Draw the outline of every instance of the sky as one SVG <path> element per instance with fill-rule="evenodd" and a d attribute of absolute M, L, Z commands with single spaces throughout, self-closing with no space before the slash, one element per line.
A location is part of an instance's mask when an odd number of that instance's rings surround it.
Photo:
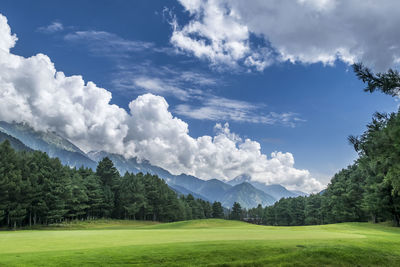
<path fill-rule="evenodd" d="M 36 129 L 55 131 L 73 142 L 85 151 L 101 150 L 146 160 L 175 174 L 186 173 L 205 179 L 229 180 L 246 173 L 254 180 L 268 184 L 279 183 L 291 189 L 317 192 L 325 187 L 335 172 L 353 163 L 357 155 L 347 141 L 347 136 L 361 134 L 375 112 L 394 112 L 399 107 L 395 98 L 378 93 L 371 94 L 363 92 L 364 84 L 354 76 L 351 65 L 360 61 L 376 71 L 385 71 L 389 68 L 397 68 L 400 61 L 400 35 L 398 30 L 400 5 L 399 1 L 319 0 L 270 0 L 250 1 L 228 0 L 212 1 L 190 0 L 168 1 L 40 1 L 2 0 L 0 7 L 0 120 L 26 122 Z"/>

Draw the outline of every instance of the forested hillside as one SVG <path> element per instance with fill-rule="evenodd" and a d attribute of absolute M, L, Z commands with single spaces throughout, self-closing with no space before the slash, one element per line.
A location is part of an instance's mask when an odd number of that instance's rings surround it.
<path fill-rule="evenodd" d="M 21 151 L 17 152 L 11 147 L 10 142 L 7 140 L 0 144 L 0 226 L 13 227 L 28 225 L 57 223 L 62 221 L 78 219 L 83 220 L 102 218 L 111 218 L 153 220 L 165 222 L 215 217 L 219 218 L 224 216 L 221 205 L 217 202 L 213 204 L 200 199 L 195 199 L 190 195 L 186 197 L 178 196 L 164 181 L 153 175 L 140 173 L 136 174 L 126 173 L 121 177 L 111 160 L 107 158 L 100 161 L 95 172 L 88 168 L 77 169 L 62 165 L 58 158 L 52 159 L 45 153 L 37 151 Z"/>
<path fill-rule="evenodd" d="M 327 188 L 323 193 L 304 197 L 282 199 L 273 205 L 264 209 L 260 207 L 250 210 L 246 216 L 253 222 L 271 225 L 303 225 L 358 221 L 369 221 L 378 222 L 391 220 L 400 227 L 400 111 L 389 114 L 377 113 L 373 116 L 372 122 L 367 125 L 367 129 L 360 137 L 350 136 L 349 140 L 359 154 L 359 158 L 350 166 L 335 174 Z M 390 70 L 386 73 L 373 74 L 369 69 L 360 64 L 355 64 L 354 69 L 355 73 L 363 82 L 367 83 L 366 92 L 380 91 L 393 96 L 398 97 L 400 89 L 400 74 L 396 71 Z"/>
<path fill-rule="evenodd" d="M 156 165 L 151 164 L 148 160 L 135 157 L 131 158 L 125 158 L 124 156 L 103 151 L 92 151 L 85 153 L 77 146 L 70 141 L 54 132 L 35 130 L 27 123 L 8 123 L 0 120 L 0 143 L 7 139 L 15 150 L 39 150 L 46 153 L 52 158 L 58 157 L 62 164 L 78 168 L 82 166 L 96 170 L 97 164 L 105 157 L 109 158 L 121 175 L 127 172 L 137 174 L 140 172 L 155 175 L 162 179 L 179 195 L 191 195 L 197 198 L 212 202 L 216 201 L 221 202 L 225 208 L 230 208 L 234 202 L 239 202 L 244 208 L 251 208 L 255 206 L 259 203 L 263 205 L 271 205 L 281 198 L 304 195 L 302 192 L 298 193 L 291 192 L 280 185 L 266 185 L 262 183 L 251 180 L 251 176 L 247 175 L 240 175 L 227 183 L 217 179 L 203 180 L 191 175 L 183 174 L 175 175 L 164 169 Z M 243 183 L 248 183 L 247 186 L 238 186 Z"/>

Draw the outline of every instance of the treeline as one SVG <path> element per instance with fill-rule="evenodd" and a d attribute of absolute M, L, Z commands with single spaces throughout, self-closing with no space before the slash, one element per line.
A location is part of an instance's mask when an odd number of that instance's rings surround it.
<path fill-rule="evenodd" d="M 29 152 L 23 151 L 15 151 L 7 140 L 0 144 L 0 227 L 17 227 L 30 225 L 58 223 L 70 220 L 86 220 L 100 218 L 155 220 L 165 222 L 184 220 L 208 218 L 224 218 L 224 212 L 220 202 L 212 203 L 199 199 L 194 199 L 193 195 L 179 196 L 169 188 L 165 181 L 153 175 L 140 173 L 136 174 L 125 173 L 122 178 L 110 159 L 104 158 L 98 165 L 96 171 L 86 168 L 77 169 L 62 165 L 58 159 L 51 158 L 45 153 L 38 151 Z"/>
<path fill-rule="evenodd" d="M 358 153 L 359 157 L 354 164 L 335 174 L 327 188 L 323 193 L 304 197 L 281 199 L 272 206 L 264 208 L 260 207 L 249 210 L 242 218 L 255 223 L 271 225 L 303 225 L 332 223 L 356 221 L 368 221 L 379 222 L 391 220 L 400 227 L 400 111 L 389 114 L 376 113 L 373 117 L 372 122 L 367 125 L 367 130 L 359 137 L 350 136 L 349 141 Z M 387 94 L 398 97 L 400 92 L 400 74 L 396 71 L 390 70 L 386 73 L 373 74 L 369 69 L 360 64 L 355 64 L 354 69 L 357 76 L 368 85 L 364 90 L 368 92 L 380 91 Z"/>

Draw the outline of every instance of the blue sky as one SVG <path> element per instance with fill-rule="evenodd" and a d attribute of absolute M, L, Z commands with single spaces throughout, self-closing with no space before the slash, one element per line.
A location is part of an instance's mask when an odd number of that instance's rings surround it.
<path fill-rule="evenodd" d="M 7 17 L 12 32 L 17 34 L 19 40 L 10 52 L 27 58 L 41 52 L 50 57 L 57 70 L 63 71 L 66 76 L 82 74 L 84 81 L 92 81 L 111 92 L 113 96 L 111 103 L 128 110 L 128 103 L 147 92 L 163 96 L 169 104 L 169 111 L 189 124 L 189 135 L 195 138 L 206 135 L 214 136 L 216 123 L 229 123 L 230 132 L 258 142 L 261 146 L 261 152 L 268 156 L 275 151 L 289 152 L 294 155 L 295 168 L 309 170 L 313 177 L 325 184 L 336 171 L 352 163 L 357 156 L 347 141 L 347 136 L 361 134 L 375 111 L 391 112 L 397 109 L 398 104 L 393 98 L 378 93 L 372 94 L 363 92 L 363 85 L 353 74 L 348 57 L 338 57 L 333 60 L 320 60 L 318 56 L 309 54 L 303 58 L 299 47 L 286 46 L 279 36 L 270 38 L 260 29 L 249 30 L 249 37 L 244 41 L 239 36 L 239 41 L 248 46 L 249 50 L 242 56 L 231 56 L 227 61 L 212 56 L 196 55 L 196 51 L 185 48 L 182 43 L 172 41 L 173 32 L 184 32 L 184 27 L 194 21 L 206 24 L 206 12 L 199 9 L 191 9 L 183 3 L 175 1 L 19 1 L 3 0 L 0 5 L 0 13 Z M 196 32 L 183 33 L 197 41 L 203 39 L 207 45 L 213 42 L 212 38 L 200 30 Z M 275 58 L 280 45 L 291 50 L 292 61 Z M 254 55 L 261 55 L 261 60 L 266 65 L 259 70 L 255 64 L 247 64 L 245 60 Z M 269 53 L 261 53 L 260 47 L 268 49 Z M 274 40 L 278 40 L 279 45 L 274 45 Z M 358 47 L 351 47 L 350 52 Z M 356 58 L 363 60 L 363 55 Z"/>

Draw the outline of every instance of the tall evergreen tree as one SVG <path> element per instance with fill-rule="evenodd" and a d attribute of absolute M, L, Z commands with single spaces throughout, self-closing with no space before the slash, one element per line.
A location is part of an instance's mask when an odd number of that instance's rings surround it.
<path fill-rule="evenodd" d="M 322 202 L 322 196 L 318 194 L 314 194 L 307 197 L 307 198 L 305 202 L 305 224 L 307 225 L 322 224 L 323 222 L 322 217 L 323 219 L 321 206 Z"/>
<path fill-rule="evenodd" d="M 136 176 L 127 172 L 122 179 L 120 193 L 121 191 L 121 204 L 124 210 L 124 217 L 128 219 L 136 219 L 138 214 L 140 210 L 146 207 L 146 201 L 144 193 L 145 189 L 144 185 L 142 180 L 141 180 Z"/>
<path fill-rule="evenodd" d="M 216 201 L 215 201 L 212 206 L 212 217 L 215 218 L 224 218 L 224 214 L 222 204 L 220 202 Z"/>
<path fill-rule="evenodd" d="M 238 202 L 234 202 L 233 207 L 232 205 L 232 210 L 230 215 L 232 220 L 241 220 L 242 218 L 242 210 L 241 206 Z"/>
<path fill-rule="evenodd" d="M 96 170 L 96 175 L 99 177 L 103 191 L 104 199 L 102 210 L 102 217 L 111 217 L 113 213 L 117 203 L 118 199 L 118 195 L 116 194 L 118 189 L 120 176 L 112 161 L 108 157 L 104 157 L 99 163 Z"/>
<path fill-rule="evenodd" d="M 92 219 L 99 218 L 103 215 L 102 209 L 105 205 L 105 199 L 101 184 L 98 176 L 97 176 L 93 173 L 90 174 L 84 178 L 84 184 L 87 191 L 86 192 L 88 199 L 88 206 L 87 213 L 86 215 L 88 219 Z"/>
<path fill-rule="evenodd" d="M 71 188 L 70 193 L 70 197 L 66 204 L 67 204 L 68 213 L 65 215 L 71 219 L 79 219 L 84 218 L 89 207 L 88 203 L 89 199 L 87 193 L 88 191 L 83 180 L 81 176 L 78 172 L 74 170 L 71 174 L 71 182 L 70 186 Z"/>

